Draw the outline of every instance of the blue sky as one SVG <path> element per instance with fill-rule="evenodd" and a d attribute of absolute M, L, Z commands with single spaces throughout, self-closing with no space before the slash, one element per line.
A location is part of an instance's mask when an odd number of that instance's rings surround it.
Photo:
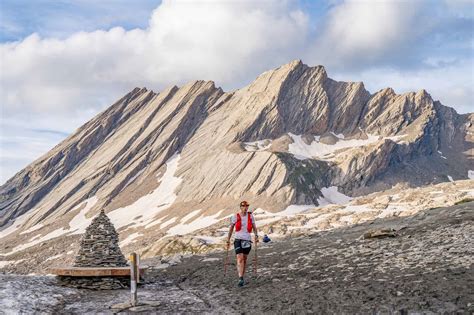
<path fill-rule="evenodd" d="M 100 29 L 109 29 L 115 26 L 120 26 L 126 29 L 143 28 L 147 26 L 151 11 L 159 5 L 162 1 L 152 0 L 104 0 L 100 1 L 88 0 L 54 0 L 2 0 L 1 5 L 0 38 L 1 42 L 21 40 L 34 32 L 44 37 L 53 37 L 64 38 L 75 32 L 84 31 L 88 32 Z"/>
<path fill-rule="evenodd" d="M 136 86 L 159 90 L 173 84 L 180 85 L 195 79 L 213 80 L 226 90 L 242 87 L 262 72 L 295 59 L 301 59 L 308 65 L 324 64 L 330 77 L 337 80 L 362 81 L 371 93 L 390 85 L 399 93 L 425 88 L 436 99 L 462 113 L 473 112 L 474 60 L 474 6 L 471 0 L 358 1 L 354 0 L 300 1 L 201 1 L 105 0 L 51 1 L 1 0 L 0 5 L 0 102 L 1 106 L 0 143 L 0 184 L 58 143 L 82 124 Z"/>

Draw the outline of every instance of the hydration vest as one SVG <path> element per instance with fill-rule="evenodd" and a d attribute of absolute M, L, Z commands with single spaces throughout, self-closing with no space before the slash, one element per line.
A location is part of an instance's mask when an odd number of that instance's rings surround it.
<path fill-rule="evenodd" d="M 240 213 L 236 213 L 237 219 L 235 227 L 236 231 L 240 231 L 242 227 L 242 219 Z M 247 212 L 247 231 L 250 233 L 252 230 L 252 225 L 251 212 Z"/>

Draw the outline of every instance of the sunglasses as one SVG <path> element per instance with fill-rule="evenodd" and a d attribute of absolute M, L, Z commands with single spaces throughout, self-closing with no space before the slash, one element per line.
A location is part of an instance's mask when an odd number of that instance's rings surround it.
<path fill-rule="evenodd" d="M 249 205 L 240 205 L 240 207 L 249 207 Z"/>

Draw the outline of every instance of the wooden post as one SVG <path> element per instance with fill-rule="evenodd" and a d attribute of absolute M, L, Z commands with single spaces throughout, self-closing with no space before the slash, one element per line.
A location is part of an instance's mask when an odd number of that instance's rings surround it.
<path fill-rule="evenodd" d="M 131 253 L 130 257 L 131 265 L 130 263 L 130 268 L 131 292 L 131 305 L 136 307 L 137 303 L 137 257 L 136 253 Z"/>
<path fill-rule="evenodd" d="M 136 275 L 138 276 L 136 276 L 137 284 L 140 283 L 140 257 L 138 253 L 137 256 L 137 271 Z"/>

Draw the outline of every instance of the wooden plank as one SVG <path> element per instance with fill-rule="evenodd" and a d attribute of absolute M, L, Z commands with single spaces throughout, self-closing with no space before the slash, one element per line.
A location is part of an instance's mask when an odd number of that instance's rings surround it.
<path fill-rule="evenodd" d="M 130 267 L 58 267 L 56 268 L 49 268 L 47 272 L 60 276 L 85 277 L 92 276 L 130 276 Z M 143 275 L 147 267 L 140 267 L 140 275 Z"/>

